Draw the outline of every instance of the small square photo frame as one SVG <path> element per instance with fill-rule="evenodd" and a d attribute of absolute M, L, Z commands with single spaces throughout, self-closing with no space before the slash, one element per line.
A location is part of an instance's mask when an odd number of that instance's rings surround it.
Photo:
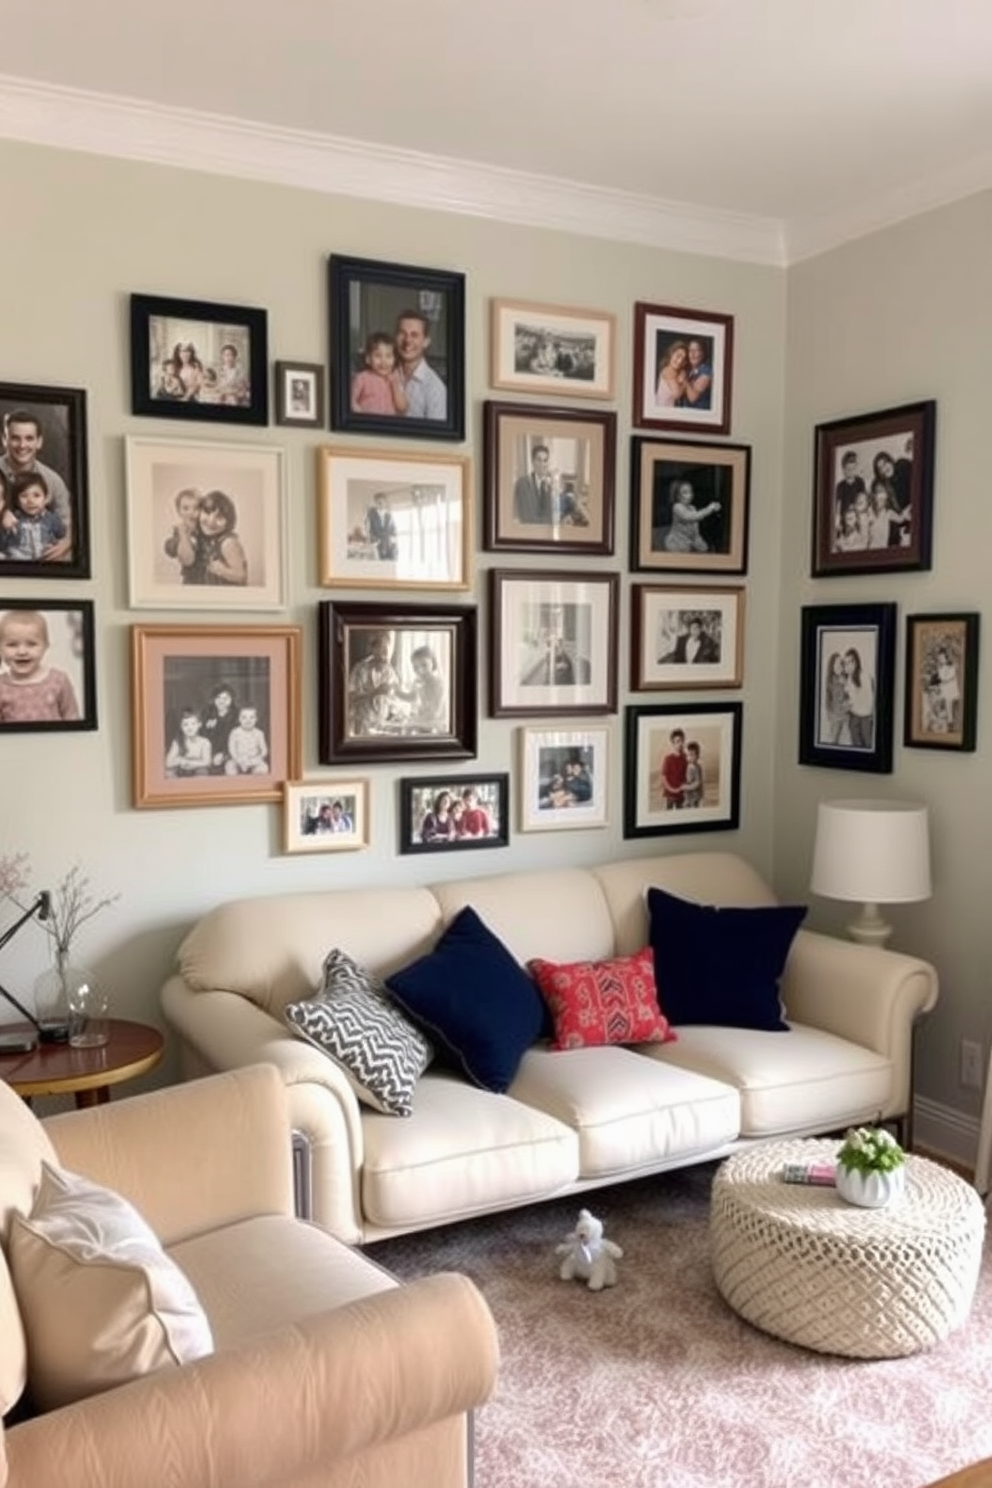
<path fill-rule="evenodd" d="M 668 572 L 718 574 L 742 574 L 747 573 L 750 496 L 751 449 L 749 445 L 663 440 L 634 435 L 631 442 L 631 569 L 636 572 Z"/>
<path fill-rule="evenodd" d="M 152 417 L 247 425 L 268 424 L 268 379 L 267 316 L 265 310 L 212 302 L 134 294 L 130 298 L 130 337 L 132 414 Z"/>
<path fill-rule="evenodd" d="M 892 772 L 896 604 L 889 602 L 876 604 L 803 607 L 801 615 L 801 664 L 799 764 L 884 774 Z"/>
<path fill-rule="evenodd" d="M 0 563 L 4 579 L 89 579 L 90 569 L 86 396 L 85 390 L 0 382 L 0 536 Z M 25 520 L 20 501 L 31 502 L 30 492 L 40 487 L 46 505 L 36 520 Z"/>
<path fill-rule="evenodd" d="M 492 402 L 484 403 L 484 482 L 485 542 L 486 550 L 600 555 L 613 553 L 616 455 L 616 417 L 614 413 Z"/>
<path fill-rule="evenodd" d="M 615 372 L 616 316 L 609 312 L 496 298 L 491 305 L 491 383 L 494 388 L 534 394 L 612 401 L 615 395 Z"/>
<path fill-rule="evenodd" d="M 606 827 L 608 820 L 609 755 L 609 730 L 605 726 L 582 729 L 556 729 L 522 728 L 519 732 L 521 793 L 519 818 L 521 832 L 597 828 Z"/>
<path fill-rule="evenodd" d="M 631 689 L 635 691 L 687 690 L 741 687 L 743 680 L 745 589 L 741 586 L 702 588 L 671 585 L 635 585 L 631 587 L 632 613 Z"/>
<path fill-rule="evenodd" d="M 399 849 L 401 855 L 505 847 L 509 844 L 508 798 L 508 773 L 462 776 L 445 775 L 426 778 L 404 778 L 399 781 L 400 799 L 400 826 Z"/>
<path fill-rule="evenodd" d="M 490 710 L 493 717 L 548 715 L 596 715 L 617 711 L 617 645 L 619 577 L 616 573 L 504 570 L 490 570 Z"/>
<path fill-rule="evenodd" d="M 278 426 L 306 428 L 322 427 L 324 420 L 325 395 L 324 384 L 324 367 L 319 364 L 283 361 L 276 361 L 274 366 L 275 421 Z"/>
<path fill-rule="evenodd" d="M 88 600 L 18 599 L 0 597 L 0 733 L 31 732 L 89 731 L 97 729 L 94 621 L 94 603 Z M 22 661 L 4 660 L 4 643 L 19 636 L 37 642 L 43 649 L 40 657 Z"/>
<path fill-rule="evenodd" d="M 634 402 L 633 422 L 635 427 L 724 435 L 730 433 L 734 320 L 730 315 L 700 310 L 640 303 L 635 303 Z"/>
<path fill-rule="evenodd" d="M 936 402 L 931 400 L 817 425 L 815 431 L 812 575 L 816 577 L 930 570 L 931 564 Z"/>
<path fill-rule="evenodd" d="M 980 617 L 978 612 L 952 614 L 918 614 L 906 616 L 906 656 L 904 742 L 905 747 L 963 752 L 976 751 Z"/>
<path fill-rule="evenodd" d="M 743 708 L 740 702 L 681 705 L 628 706 L 626 711 L 624 784 L 625 788 L 624 836 L 630 838 L 738 829 L 740 814 L 741 737 Z"/>
<path fill-rule="evenodd" d="M 370 838 L 369 823 L 369 781 L 364 778 L 326 778 L 285 783 L 283 790 L 284 851 L 288 854 L 352 851 L 368 847 Z"/>

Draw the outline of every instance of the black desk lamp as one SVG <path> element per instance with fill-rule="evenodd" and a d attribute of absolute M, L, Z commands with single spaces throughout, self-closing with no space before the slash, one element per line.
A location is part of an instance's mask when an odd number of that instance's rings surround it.
<path fill-rule="evenodd" d="M 40 1021 L 30 1012 L 0 983 L 0 993 L 35 1029 L 41 1043 L 63 1043 L 67 1041 L 69 1031 L 67 1022 Z M 35 913 L 42 922 L 50 916 L 51 898 L 49 891 L 40 891 L 31 906 L 5 931 L 0 936 L 0 951 L 4 948 Z"/>

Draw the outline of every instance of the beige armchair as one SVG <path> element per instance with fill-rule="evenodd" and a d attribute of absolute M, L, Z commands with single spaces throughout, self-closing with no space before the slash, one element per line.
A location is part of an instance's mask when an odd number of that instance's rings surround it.
<path fill-rule="evenodd" d="M 282 1081 L 272 1067 L 258 1066 L 39 1122 L 6 1086 L 0 1085 L 0 1234 L 6 1251 L 12 1212 L 29 1210 L 44 1157 L 114 1189 L 134 1204 L 192 1283 L 210 1320 L 216 1351 L 195 1363 L 167 1369 L 0 1430 L 0 1487 L 155 1488 L 159 1485 L 312 1488 L 464 1488 L 471 1480 L 471 1412 L 492 1392 L 498 1357 L 495 1327 L 485 1302 L 468 1278 L 446 1273 L 402 1287 L 365 1257 L 293 1215 L 290 1130 Z M 9 1412 L 24 1388 L 28 1354 L 13 1284 L 0 1258 L 0 1409 Z"/>

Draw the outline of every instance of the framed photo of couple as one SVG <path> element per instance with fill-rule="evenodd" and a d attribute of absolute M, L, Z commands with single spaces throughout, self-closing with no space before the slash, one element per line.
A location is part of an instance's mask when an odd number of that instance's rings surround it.
<path fill-rule="evenodd" d="M 802 611 L 799 763 L 883 774 L 892 773 L 896 604 L 887 603 L 841 606 L 806 606 Z"/>
<path fill-rule="evenodd" d="M 630 706 L 626 709 L 624 837 L 630 838 L 735 829 L 739 827 L 741 754 L 742 703 Z"/>
<path fill-rule="evenodd" d="M 333 255 L 329 260 L 331 427 L 340 431 L 407 438 L 463 440 L 465 423 L 464 400 L 465 275 L 457 272 Z"/>
<path fill-rule="evenodd" d="M 633 424 L 637 427 L 723 435 L 730 433 L 734 317 L 713 312 L 640 303 L 635 304 L 634 405 Z"/>
<path fill-rule="evenodd" d="M 400 827 L 399 850 L 402 855 L 508 846 L 509 839 L 509 774 L 405 778 L 400 780 Z"/>

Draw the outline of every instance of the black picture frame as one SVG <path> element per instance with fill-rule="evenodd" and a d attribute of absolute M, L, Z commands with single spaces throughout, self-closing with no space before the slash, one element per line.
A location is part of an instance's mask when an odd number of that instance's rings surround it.
<path fill-rule="evenodd" d="M 329 256 L 329 314 L 330 418 L 331 429 L 373 435 L 460 441 L 464 438 L 465 418 L 464 366 L 465 312 L 465 275 L 459 272 L 336 255 Z M 389 410 L 381 412 L 353 407 L 353 382 L 365 369 L 364 358 L 369 338 L 377 334 L 394 339 L 400 320 L 423 321 L 423 332 L 428 338 L 424 360 L 432 378 L 416 394 L 418 403 L 443 398 L 435 412 Z"/>
<path fill-rule="evenodd" d="M 319 759 L 321 763 L 394 761 L 473 758 L 476 754 L 478 710 L 476 612 L 475 607 L 362 603 L 348 604 L 330 600 L 318 602 L 318 679 Z M 388 654 L 379 660 L 383 674 L 376 678 L 373 651 L 384 633 L 390 637 Z M 430 673 L 418 672 L 416 653 L 429 649 L 433 665 Z M 440 685 L 430 690 L 430 675 L 440 676 Z M 368 661 L 362 675 L 355 670 Z"/>
<path fill-rule="evenodd" d="M 936 401 L 929 400 L 815 425 L 811 574 L 815 577 L 921 571 L 931 569 L 936 412 Z M 879 507 L 875 493 L 876 484 L 888 490 L 888 506 Z"/>
<path fill-rule="evenodd" d="M 325 406 L 324 368 L 321 364 L 276 360 L 273 373 L 275 412 L 275 424 L 286 427 L 318 428 L 323 426 Z"/>
<path fill-rule="evenodd" d="M 625 709 L 624 836 L 629 839 L 738 829 L 740 822 L 740 787 L 742 748 L 743 704 L 737 702 L 630 705 Z M 676 736 L 681 734 L 682 771 L 670 774 L 666 758 L 679 752 Z M 698 773 L 694 782 L 686 770 L 691 758 Z"/>
<path fill-rule="evenodd" d="M 461 776 L 447 775 L 428 777 L 404 778 L 400 779 L 399 848 L 400 854 L 443 853 L 509 846 L 509 773 L 501 772 Z M 450 835 L 440 834 L 427 837 L 423 835 L 424 824 L 437 814 L 439 797 L 448 794 L 451 802 Z M 488 827 L 483 833 L 466 833 L 458 823 L 467 819 L 467 812 L 481 813 Z M 466 793 L 474 791 L 478 805 L 471 807 L 465 800 Z M 462 806 L 461 816 L 455 816 L 460 802 Z"/>
<path fill-rule="evenodd" d="M 0 457 L 0 549 L 3 579 L 87 579 L 91 577 L 87 432 L 87 395 L 84 389 L 0 382 L 0 423 L 2 446 Z M 48 510 L 53 511 L 64 532 L 61 540 L 52 534 L 56 544 L 68 536 L 70 545 L 62 556 L 12 558 L 10 550 L 16 539 L 9 536 L 9 546 L 4 547 L 3 513 L 11 509 L 12 487 L 18 475 L 27 476 L 33 472 L 42 476 L 49 496 Z"/>
<path fill-rule="evenodd" d="M 8 698 L 7 669 L 0 673 L 0 733 L 94 731 L 97 727 L 97 709 L 94 604 L 89 599 L 55 600 L 48 598 L 10 599 L 4 596 L 0 598 L 0 639 L 6 634 L 9 621 L 21 618 L 36 627 L 39 617 L 44 628 L 42 638 L 47 641 L 43 659 L 51 684 L 38 699 L 38 714 L 27 718 L 14 716 L 19 699 Z M 66 716 L 67 708 L 78 716 Z"/>
<path fill-rule="evenodd" d="M 751 470 L 751 445 L 725 442 L 712 443 L 634 435 L 631 439 L 630 480 L 631 494 L 630 571 L 651 573 L 746 574 L 748 565 Z M 684 512 L 678 512 L 678 499 L 687 484 L 691 489 L 691 499 L 681 502 Z"/>
<path fill-rule="evenodd" d="M 896 603 L 888 602 L 871 604 L 803 607 L 801 617 L 801 667 L 799 752 L 799 764 L 883 774 L 892 772 L 895 662 Z M 871 712 L 864 711 L 867 702 L 872 703 Z"/>
<path fill-rule="evenodd" d="M 730 434 L 733 366 L 734 317 L 724 313 L 636 302 L 634 308 L 633 427 L 717 435 Z"/>
<path fill-rule="evenodd" d="M 228 424 L 261 426 L 269 423 L 267 312 L 262 309 L 212 302 L 135 293 L 130 295 L 130 342 L 132 414 L 154 417 Z M 193 359 L 183 359 L 180 348 L 193 346 Z M 226 355 L 230 347 L 236 355 L 233 361 Z"/>
<path fill-rule="evenodd" d="M 903 740 L 905 747 L 969 753 L 976 750 L 980 621 L 979 612 L 907 615 L 906 620 L 904 724 Z"/>

